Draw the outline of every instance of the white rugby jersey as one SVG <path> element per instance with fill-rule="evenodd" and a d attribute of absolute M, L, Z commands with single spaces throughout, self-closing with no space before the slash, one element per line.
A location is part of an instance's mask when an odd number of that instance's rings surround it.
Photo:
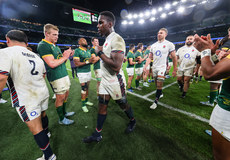
<path fill-rule="evenodd" d="M 201 54 L 200 53 L 194 46 L 187 47 L 189 46 L 186 45 L 178 49 L 178 52 L 177 50 L 176 54 L 179 58 L 178 61 L 179 63 L 178 70 L 183 71 L 187 69 L 191 69 L 195 67 L 196 61 L 196 57 Z"/>
<path fill-rule="evenodd" d="M 125 42 L 121 36 L 114 32 L 113 32 L 108 36 L 107 36 L 105 41 L 103 45 L 103 51 L 106 56 L 110 58 L 111 56 L 111 52 L 114 51 L 118 50 L 119 51 L 123 51 L 125 54 L 126 49 Z M 120 73 L 118 73 L 114 71 L 101 60 L 100 65 L 101 65 L 102 77 L 101 83 L 106 84 L 104 85 L 110 84 L 117 83 L 117 74 L 123 75 L 122 67 L 119 72 Z M 122 53 L 118 53 L 116 54 L 120 54 Z M 123 78 L 124 80 L 124 77 Z"/>
<path fill-rule="evenodd" d="M 26 48 L 21 46 L 14 46 L 12 47 L 8 47 L 0 50 L 0 74 L 4 74 L 9 76 L 8 81 L 7 81 L 11 94 L 12 106 L 14 107 L 29 106 L 27 107 L 34 106 L 40 104 L 42 100 L 46 99 L 49 95 L 48 89 L 46 85 L 45 79 L 43 78 L 43 74 L 46 73 L 44 63 L 40 57 Z"/>
<path fill-rule="evenodd" d="M 175 50 L 175 45 L 171 42 L 167 41 L 169 40 L 163 40 L 165 41 L 161 42 L 158 41 L 151 46 L 150 52 L 154 53 L 153 54 L 153 63 L 152 67 L 155 68 L 166 68 L 167 66 L 167 60 L 169 59 L 167 59 L 169 55 L 169 53 Z"/>

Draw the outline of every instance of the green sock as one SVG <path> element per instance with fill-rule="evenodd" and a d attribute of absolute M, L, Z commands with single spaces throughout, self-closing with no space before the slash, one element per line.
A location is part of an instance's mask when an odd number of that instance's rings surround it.
<path fill-rule="evenodd" d="M 87 102 L 88 102 L 88 97 L 84 100 Z"/>
<path fill-rule="evenodd" d="M 67 101 L 64 101 L 63 104 L 63 113 L 65 116 L 66 112 L 66 107 Z"/>
<path fill-rule="evenodd" d="M 135 80 L 136 87 L 139 87 L 139 80 Z"/>
<path fill-rule="evenodd" d="M 64 118 L 63 110 L 63 106 L 60 106 L 56 108 L 60 121 L 62 121 Z"/>
<path fill-rule="evenodd" d="M 82 107 L 85 106 L 86 106 L 86 99 L 81 99 L 82 103 Z"/>
<path fill-rule="evenodd" d="M 210 93 L 210 97 L 209 101 L 211 104 L 215 102 L 214 101 L 216 98 L 218 94 L 218 90 L 211 90 Z"/>

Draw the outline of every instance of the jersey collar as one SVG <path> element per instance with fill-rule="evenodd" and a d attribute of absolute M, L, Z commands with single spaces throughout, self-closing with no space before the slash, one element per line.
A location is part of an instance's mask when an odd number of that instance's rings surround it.
<path fill-rule="evenodd" d="M 53 43 L 45 39 L 43 39 L 41 40 L 49 44 L 53 44 L 54 45 Z"/>
<path fill-rule="evenodd" d="M 78 48 L 81 50 L 86 51 L 86 50 L 80 47 Z"/>

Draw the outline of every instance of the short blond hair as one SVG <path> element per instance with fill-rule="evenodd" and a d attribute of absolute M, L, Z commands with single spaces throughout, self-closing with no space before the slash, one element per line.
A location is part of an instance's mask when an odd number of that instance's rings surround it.
<path fill-rule="evenodd" d="M 162 28 L 159 30 L 162 30 L 166 32 L 166 34 L 168 34 L 168 30 L 166 28 Z"/>
<path fill-rule="evenodd" d="M 58 27 L 52 24 L 48 24 L 50 23 L 46 24 L 45 24 L 43 29 L 44 35 L 46 33 L 50 33 L 50 29 L 56 30 L 59 31 Z"/>

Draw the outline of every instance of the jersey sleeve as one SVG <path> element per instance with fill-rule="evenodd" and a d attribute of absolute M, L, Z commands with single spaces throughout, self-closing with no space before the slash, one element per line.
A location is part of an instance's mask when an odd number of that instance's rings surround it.
<path fill-rule="evenodd" d="M 51 49 L 48 45 L 42 44 L 40 44 L 37 49 L 38 52 L 41 58 L 43 58 L 47 56 L 54 56 L 52 54 L 52 50 Z"/>
<path fill-rule="evenodd" d="M 115 37 L 115 38 L 112 42 L 111 48 L 112 46 L 111 51 L 121 51 L 125 53 L 126 48 L 125 43 L 122 37 L 119 36 Z"/>
<path fill-rule="evenodd" d="M 1 56 L 0 61 L 0 74 L 6 75 L 8 76 L 10 72 L 12 65 L 12 61 L 8 55 L 7 53 L 6 53 L 2 50 L 0 50 L 0 58 Z"/>
<path fill-rule="evenodd" d="M 91 55 L 93 55 L 97 56 L 96 52 L 95 54 L 95 50 L 96 49 L 92 48 L 90 50 Z"/>
<path fill-rule="evenodd" d="M 170 42 L 169 45 L 169 52 L 171 52 L 175 50 L 175 45 L 174 44 Z"/>
<path fill-rule="evenodd" d="M 78 49 L 75 49 L 75 50 L 74 54 L 73 59 L 80 59 L 80 54 Z"/>

